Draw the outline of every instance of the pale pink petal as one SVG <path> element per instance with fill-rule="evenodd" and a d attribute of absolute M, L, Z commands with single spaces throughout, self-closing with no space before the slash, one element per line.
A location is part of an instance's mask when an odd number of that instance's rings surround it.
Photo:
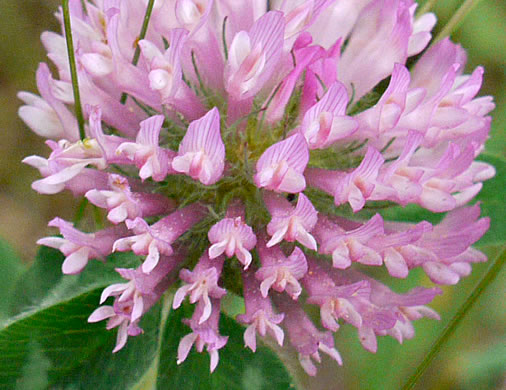
<path fill-rule="evenodd" d="M 172 168 L 178 172 L 187 174 L 193 178 L 200 180 L 203 184 L 208 185 L 213 184 L 221 178 L 224 169 L 225 149 L 220 132 L 220 117 L 217 108 L 213 108 L 202 118 L 191 123 L 179 147 L 178 156 L 173 159 Z"/>
<path fill-rule="evenodd" d="M 373 353 L 376 353 L 377 349 L 377 341 L 376 336 L 372 328 L 366 327 L 367 326 L 363 326 L 358 329 L 359 335 L 360 340 L 363 347 L 367 350 Z"/>
<path fill-rule="evenodd" d="M 141 122 L 140 123 L 140 129 L 136 139 L 137 143 L 153 146 L 157 147 L 158 145 L 160 131 L 165 118 L 163 115 L 155 115 Z"/>
<path fill-rule="evenodd" d="M 408 4 L 397 0 L 383 0 L 379 1 L 371 1 L 361 13 L 339 62 L 338 72 L 340 80 L 347 86 L 349 91 L 353 90 L 355 99 L 359 99 L 374 87 L 380 81 L 391 74 L 395 63 L 404 63 L 407 57 L 409 40 L 412 30 L 412 18 Z"/>
<path fill-rule="evenodd" d="M 102 304 L 106 299 L 112 295 L 116 295 L 119 293 L 123 292 L 127 287 L 128 286 L 124 283 L 120 283 L 122 284 L 115 284 L 111 285 L 104 289 L 101 295 L 100 300 L 100 304 Z"/>
<path fill-rule="evenodd" d="M 458 283 L 460 276 L 448 266 L 444 264 L 435 262 L 427 262 L 422 265 L 424 270 L 432 281 L 439 284 L 449 285 L 453 285 Z"/>
<path fill-rule="evenodd" d="M 266 298 L 268 295 L 269 290 L 271 287 L 276 281 L 277 277 L 276 275 L 272 275 L 272 276 L 266 278 L 261 282 L 260 289 L 261 293 L 264 298 Z"/>
<path fill-rule="evenodd" d="M 212 259 L 217 257 L 225 252 L 228 258 L 235 254 L 241 263 L 247 268 L 251 262 L 252 257 L 249 252 L 256 244 L 256 237 L 251 227 L 247 225 L 243 222 L 241 217 L 235 218 L 226 218 L 220 221 L 211 228 L 208 233 L 208 238 L 212 245 L 209 250 L 209 257 Z"/>
<path fill-rule="evenodd" d="M 317 249 L 316 241 L 313 236 L 309 234 L 316 224 L 318 218 L 316 210 L 307 197 L 301 192 L 295 208 L 285 199 L 276 195 L 270 196 L 266 196 L 267 207 L 273 216 L 267 227 L 268 234 L 272 236 L 270 241 L 267 243 L 267 247 L 271 247 L 284 240 L 291 242 L 297 241 L 313 250 Z"/>
<path fill-rule="evenodd" d="M 263 187 L 278 192 L 289 192 L 294 193 L 299 192 L 305 189 L 306 183 L 303 174 L 309 160 L 309 150 L 304 137 L 299 134 L 295 134 L 287 139 L 270 146 L 261 156 L 256 165 L 257 173 L 254 178 L 256 186 Z"/>
<path fill-rule="evenodd" d="M 340 82 L 335 82 L 318 102 L 306 112 L 300 130 L 308 142 L 310 149 L 317 149 L 326 148 L 336 141 L 352 134 L 357 129 L 358 125 L 355 119 L 345 116 L 346 107 L 348 102 L 348 95 L 345 87 Z"/>
<path fill-rule="evenodd" d="M 182 338 L 178 346 L 177 357 L 177 363 L 178 365 L 182 363 L 187 357 L 193 345 L 198 337 L 198 335 L 194 333 L 190 333 Z"/>
<path fill-rule="evenodd" d="M 279 346 L 282 346 L 284 341 L 284 332 L 281 327 L 272 323 L 270 323 L 270 328 L 273 333 L 275 338 L 278 343 Z"/>
<path fill-rule="evenodd" d="M 311 360 L 309 356 L 304 356 L 299 353 L 299 362 L 306 373 L 311 376 L 316 376 L 317 372 L 317 368 L 316 367 Z"/>
<path fill-rule="evenodd" d="M 282 53 L 284 37 L 284 22 L 283 13 L 276 11 L 272 11 L 265 14 L 254 23 L 249 33 L 242 31 L 237 34 L 231 42 L 229 62 L 226 67 L 225 72 L 225 81 L 227 92 L 237 101 L 243 100 L 254 96 L 271 77 L 275 71 L 276 66 Z"/>
<path fill-rule="evenodd" d="M 288 230 L 288 224 L 286 224 L 280 229 L 275 230 L 271 238 L 266 245 L 268 246 L 266 247 L 271 247 L 281 242 L 284 238 Z"/>
<path fill-rule="evenodd" d="M 153 61 L 156 57 L 160 58 L 164 56 L 163 55 L 158 48 L 158 47 L 148 40 L 143 39 L 138 42 L 138 44 L 141 50 L 142 55 L 145 57 L 148 62 L 148 63 L 152 63 Z"/>
<path fill-rule="evenodd" d="M 115 316 L 116 314 L 113 307 L 111 306 L 102 306 L 98 308 L 88 317 L 88 322 L 92 323 L 101 321 L 107 318 L 109 318 Z"/>
<path fill-rule="evenodd" d="M 127 204 L 125 203 L 121 203 L 120 205 L 110 210 L 107 216 L 110 221 L 116 224 L 120 223 L 126 220 L 129 215 L 128 216 L 128 211 Z"/>
<path fill-rule="evenodd" d="M 334 199 L 336 206 L 349 201 L 354 213 L 362 209 L 368 197 L 372 194 L 379 171 L 385 160 L 380 153 L 372 147 L 368 147 L 367 151 L 360 165 L 354 170 L 338 180 L 337 184 L 334 191 Z"/>
<path fill-rule="evenodd" d="M 180 307 L 186 296 L 192 287 L 191 285 L 184 285 L 177 290 L 174 296 L 172 305 L 173 309 L 176 309 Z"/>
<path fill-rule="evenodd" d="M 134 322 L 140 319 L 144 311 L 144 304 L 143 300 L 142 295 L 138 294 L 134 294 L 134 302 L 131 317 L 131 321 Z"/>
<path fill-rule="evenodd" d="M 403 278 L 407 277 L 409 270 L 407 265 L 404 259 L 401 254 L 392 248 L 386 248 L 385 251 L 383 260 L 390 274 L 391 275 L 398 278 Z"/>
<path fill-rule="evenodd" d="M 349 256 L 349 253 L 346 248 L 346 254 L 341 253 L 338 249 L 337 249 L 332 252 L 332 261 L 333 267 L 340 269 L 345 269 L 351 266 L 351 260 Z"/>
<path fill-rule="evenodd" d="M 210 316 L 212 311 L 212 307 L 211 302 L 207 294 L 203 296 L 204 308 L 204 309 L 198 323 L 201 324 L 207 320 Z"/>
<path fill-rule="evenodd" d="M 118 329 L 117 338 L 115 347 L 112 352 L 114 353 L 117 352 L 123 348 L 126 344 L 128 336 L 128 332 L 127 328 L 129 322 L 126 321 L 122 322 Z"/>
<path fill-rule="evenodd" d="M 67 242 L 64 238 L 58 237 L 46 237 L 41 239 L 40 239 L 36 242 L 38 245 L 42 245 L 50 247 L 56 249 L 60 249 L 62 245 L 63 245 Z"/>
<path fill-rule="evenodd" d="M 419 53 L 426 47 L 430 40 L 432 36 L 430 32 L 436 23 L 437 19 L 433 13 L 426 13 L 416 18 L 413 24 L 413 32 L 409 40 L 408 49 L 408 56 L 412 56 Z"/>
<path fill-rule="evenodd" d="M 62 265 L 62 272 L 65 274 L 76 274 L 82 271 L 87 264 L 89 259 L 90 248 L 86 247 L 82 247 L 68 256 L 66 258 Z"/>
<path fill-rule="evenodd" d="M 98 53 L 84 53 L 79 59 L 86 71 L 95 77 L 103 77 L 109 75 L 113 70 L 113 64 L 110 58 L 108 58 Z"/>
<path fill-rule="evenodd" d="M 248 347 L 254 352 L 256 351 L 256 327 L 254 323 L 250 325 L 245 329 L 244 336 L 243 336 L 245 344 Z"/>
<path fill-rule="evenodd" d="M 211 350 L 213 351 L 209 351 L 210 359 L 210 372 L 212 373 L 215 369 L 217 366 L 219 361 L 219 357 L 218 350 Z"/>

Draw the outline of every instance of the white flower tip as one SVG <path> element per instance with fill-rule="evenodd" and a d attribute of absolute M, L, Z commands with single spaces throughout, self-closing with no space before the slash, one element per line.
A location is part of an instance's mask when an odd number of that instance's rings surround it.
<path fill-rule="evenodd" d="M 109 318 L 115 315 L 115 314 L 114 310 L 112 306 L 101 306 L 94 310 L 92 314 L 88 317 L 88 321 L 89 323 L 93 323 L 101 321 L 107 318 Z"/>
<path fill-rule="evenodd" d="M 65 274 L 72 275 L 80 273 L 84 269 L 88 262 L 88 254 L 89 250 L 86 248 L 82 248 L 77 251 L 69 255 L 65 260 L 62 265 L 62 272 Z"/>
<path fill-rule="evenodd" d="M 219 361 L 219 357 L 217 349 L 209 352 L 210 356 L 210 372 L 213 373 L 217 366 Z"/>

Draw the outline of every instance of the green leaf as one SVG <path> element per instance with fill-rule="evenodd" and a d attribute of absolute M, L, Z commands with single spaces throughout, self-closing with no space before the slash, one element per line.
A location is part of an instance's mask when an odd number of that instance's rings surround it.
<path fill-rule="evenodd" d="M 62 258 L 58 251 L 48 248 L 42 248 L 33 266 L 21 279 L 15 291 L 24 293 L 16 309 L 22 312 L 10 320 L 0 328 L 0 388 L 35 389 L 43 388 L 118 389 L 134 388 L 147 372 L 155 359 L 158 347 L 161 304 L 156 305 L 143 318 L 140 325 L 144 330 L 144 335 L 130 338 L 126 348 L 112 355 L 117 332 L 105 330 L 105 323 L 89 324 L 86 319 L 98 305 L 100 293 L 108 285 L 123 281 L 113 268 L 135 266 L 140 262 L 134 255 L 126 254 L 109 256 L 105 265 L 93 260 L 80 275 L 59 277 Z"/>
<path fill-rule="evenodd" d="M 31 267 L 26 271 L 16 285 L 14 292 L 15 299 L 11 305 L 11 314 L 17 314 L 29 307 L 37 305 L 62 278 L 61 265 L 65 257 L 58 251 L 47 247 L 41 247 L 38 252 L 35 260 Z"/>
<path fill-rule="evenodd" d="M 164 328 L 159 366 L 159 372 L 157 384 L 157 389 L 230 389 L 254 390 L 261 389 L 286 389 L 294 387 L 293 381 L 285 369 L 282 363 L 270 349 L 260 346 L 255 353 L 244 347 L 243 336 L 244 328 L 225 314 L 221 314 L 220 333 L 229 336 L 228 344 L 219 351 L 220 359 L 218 366 L 213 374 L 209 373 L 209 356 L 206 352 L 198 353 L 193 348 L 188 357 L 181 365 L 176 365 L 177 350 L 180 339 L 192 330 L 181 322 L 182 319 L 191 317 L 191 308 L 186 305 L 181 308 L 170 313 Z"/>
<path fill-rule="evenodd" d="M 67 376 L 60 379 L 60 383 L 70 383 L 81 389 L 113 389 L 122 390 L 136 388 L 139 382 L 141 382 L 155 360 L 157 355 L 158 347 L 160 315 L 161 311 L 161 303 L 157 305 L 144 315 L 140 325 L 145 332 L 136 337 L 129 337 L 127 344 L 122 350 L 114 354 L 111 353 L 116 341 L 116 330 L 110 331 L 105 330 L 105 323 L 97 324 L 103 341 L 93 350 L 93 354 L 82 360 L 82 364 L 72 372 L 72 377 Z M 98 303 L 98 299 L 93 305 L 93 310 Z M 95 340 L 88 338 L 91 342 Z"/>
<path fill-rule="evenodd" d="M 15 299 L 11 306 L 11 314 L 15 315 L 32 307 L 57 303 L 61 297 L 74 297 L 98 287 L 105 286 L 123 280 L 115 271 L 115 267 L 136 267 L 139 263 L 138 257 L 130 253 L 119 253 L 108 257 L 105 263 L 91 259 L 84 271 L 78 275 L 63 275 L 61 269 L 64 257 L 58 250 L 42 246 L 39 251 L 33 264 L 28 271 L 23 274 L 16 286 L 14 294 Z"/>
<path fill-rule="evenodd" d="M 11 247 L 4 240 L 0 239 L 0 295 L 3 299 L 0 299 L 0 321 L 8 316 L 8 311 L 12 297 L 12 290 L 21 273 L 23 272 L 24 267 L 20 260 Z"/>
<path fill-rule="evenodd" d="M 16 383 L 20 389 L 59 388 L 100 389 L 127 389 L 134 385 L 145 373 L 153 361 L 157 346 L 160 305 L 151 310 L 143 319 L 141 326 L 145 331 L 144 335 L 128 339 L 128 347 L 115 354 L 111 352 L 115 343 L 116 331 L 106 331 L 104 323 L 88 324 L 86 319 L 96 307 L 102 290 L 99 288 L 40 310 L 34 310 L 19 317 L 0 330 L 0 388 L 14 388 Z"/>

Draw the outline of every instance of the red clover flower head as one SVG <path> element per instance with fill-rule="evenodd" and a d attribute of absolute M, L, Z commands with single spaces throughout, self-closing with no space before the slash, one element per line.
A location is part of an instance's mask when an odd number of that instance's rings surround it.
<path fill-rule="evenodd" d="M 178 310 L 187 296 L 196 309 L 185 323 L 192 329 L 179 345 L 176 362 L 183 363 L 192 347 L 210 353 L 212 372 L 229 338 L 219 333 L 221 300 L 228 291 L 243 297 L 246 311 L 236 319 L 247 326 L 243 342 L 255 352 L 257 336 L 270 337 L 280 345 L 290 343 L 298 353 L 300 362 L 309 375 L 315 375 L 321 351 L 343 364 L 333 338 L 343 321 L 356 328 L 365 349 L 376 352 L 376 337 L 390 335 L 400 342 L 414 335 L 412 320 L 439 316 L 426 306 L 442 290 L 418 287 L 402 295 L 356 269 L 385 267 L 392 278 L 406 278 L 412 269 L 421 267 L 435 284 L 454 284 L 471 271 L 471 263 L 487 260 L 483 254 L 470 247 L 488 230 L 489 219 L 480 217 L 480 205 L 465 206 L 495 173 L 493 166 L 474 160 L 484 148 L 491 120 L 487 114 L 495 107 L 491 97 L 476 97 L 482 82 L 483 68 L 464 74 L 466 55 L 461 47 L 446 38 L 428 47 L 436 18 L 430 13 L 415 16 L 416 4 L 413 0 L 308 1 L 157 0 L 145 34 L 137 39 L 145 16 L 136 0 L 86 2 L 70 8 L 78 89 L 83 106 L 85 125 L 80 129 L 74 94 L 65 37 L 48 31 L 41 36 L 56 74 L 45 63 L 39 66 L 36 76 L 40 96 L 21 91 L 20 118 L 49 145 L 48 157 L 29 156 L 23 161 L 39 170 L 42 177 L 31 187 L 43 195 L 68 190 L 106 211 L 108 228 L 88 233 L 57 217 L 48 223 L 64 236 L 43 238 L 37 243 L 57 248 L 66 256 L 63 273 L 80 273 L 91 259 L 103 260 L 114 251 L 133 251 L 142 261 L 136 269 L 116 269 L 126 282 L 105 288 L 100 304 L 114 297 L 114 304 L 101 306 L 87 319 L 92 322 L 108 319 L 107 329 L 119 328 L 115 352 L 126 346 L 127 338 L 141 335 L 140 319 L 171 287 L 175 292 L 171 307 Z M 382 216 L 382 209 L 413 204 L 437 213 L 448 212 L 440 224 L 393 222 Z M 310 317 L 303 309 L 309 305 L 318 306 L 321 318 Z"/>

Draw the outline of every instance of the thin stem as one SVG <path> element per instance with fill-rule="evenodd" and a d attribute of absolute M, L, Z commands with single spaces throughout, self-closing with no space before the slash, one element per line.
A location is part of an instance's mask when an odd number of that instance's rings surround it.
<path fill-rule="evenodd" d="M 148 26 L 151 16 L 154 5 L 154 0 L 149 0 L 149 2 L 146 11 L 141 29 L 139 36 L 138 40 L 137 38 L 136 48 L 132 62 L 133 65 L 136 66 L 139 60 L 140 56 L 140 46 L 138 45 L 138 41 L 143 40 L 145 37 L 147 32 Z"/>
<path fill-rule="evenodd" d="M 351 87 L 352 91 L 351 97 L 350 97 L 346 112 L 347 114 L 353 110 L 358 102 L 354 102 L 356 92 L 355 88 L 354 83 L 351 83 Z"/>
<path fill-rule="evenodd" d="M 488 270 L 485 275 L 471 293 L 467 299 L 454 316 L 445 328 L 413 375 L 409 379 L 402 389 L 403 390 L 411 390 L 428 367 L 434 358 L 439 352 L 442 347 L 449 339 L 457 327 L 480 296 L 492 283 L 499 273 L 503 265 L 506 258 L 506 253 L 504 250 L 495 260 Z"/>
<path fill-rule="evenodd" d="M 195 55 L 194 51 L 192 49 L 191 54 L 191 59 L 194 70 L 199 83 L 200 88 L 204 93 L 205 89 L 204 84 L 197 66 Z"/>
<path fill-rule="evenodd" d="M 67 49 L 69 62 L 75 107 L 75 113 L 77 120 L 79 129 L 80 139 L 84 140 L 86 137 L 84 126 L 84 119 L 79 90 L 77 70 L 73 42 L 69 6 L 69 0 L 63 0 L 62 2 L 64 26 Z"/>
<path fill-rule="evenodd" d="M 295 68 L 297 64 L 296 57 L 294 52 L 292 48 L 292 50 L 290 52 L 292 60 L 293 67 Z"/>
<path fill-rule="evenodd" d="M 327 88 L 327 87 L 324 82 L 321 78 L 317 73 L 314 73 L 314 74 L 316 77 L 321 86 L 324 91 L 324 95 L 326 93 L 328 89 Z"/>
<path fill-rule="evenodd" d="M 147 31 L 152 12 L 154 5 L 155 0 L 149 0 L 146 10 L 143 22 L 139 36 L 135 43 L 136 48 L 134 54 L 132 61 L 132 65 L 136 66 L 139 60 L 140 56 L 140 47 L 138 44 L 139 41 L 145 38 Z M 121 104 L 125 104 L 128 97 L 127 93 L 123 93 L 120 100 Z"/>
<path fill-rule="evenodd" d="M 280 82 L 276 87 L 269 98 L 266 104 L 263 108 L 263 113 L 259 124 L 257 127 L 260 131 L 262 130 L 267 111 L 267 110 L 271 103 L 273 99 L 282 86 L 282 82 Z"/>
<path fill-rule="evenodd" d="M 251 117 L 257 115 L 261 112 L 265 111 L 267 108 L 265 107 L 263 108 L 261 108 L 255 111 L 253 111 L 248 114 L 243 116 L 238 119 L 228 127 L 227 132 L 228 133 L 229 133 L 233 130 L 243 121 L 250 118 Z"/>
<path fill-rule="evenodd" d="M 467 15 L 481 0 L 466 0 L 459 9 L 455 12 L 451 18 L 435 39 L 433 43 L 436 43 L 441 40 L 448 36 L 458 28 Z"/>
<path fill-rule="evenodd" d="M 351 147 L 351 148 L 346 150 L 346 153 L 352 153 L 361 148 L 367 144 L 369 140 L 367 139 L 366 139 L 360 143 L 356 146 Z"/>
<path fill-rule="evenodd" d="M 423 6 L 417 11 L 417 16 L 422 15 L 426 13 L 431 11 L 434 5 L 436 4 L 437 0 L 427 0 Z"/>
<path fill-rule="evenodd" d="M 226 16 L 223 21 L 222 28 L 222 39 L 224 50 L 225 60 L 228 60 L 228 49 L 226 39 L 226 28 L 228 17 L 229 16 Z"/>
<path fill-rule="evenodd" d="M 87 13 L 87 9 L 86 2 L 85 0 L 81 0 L 81 6 L 84 13 Z"/>
<path fill-rule="evenodd" d="M 394 138 L 391 138 L 385 146 L 381 149 L 380 153 L 384 153 L 393 143 L 396 139 L 396 137 L 392 137 Z"/>

